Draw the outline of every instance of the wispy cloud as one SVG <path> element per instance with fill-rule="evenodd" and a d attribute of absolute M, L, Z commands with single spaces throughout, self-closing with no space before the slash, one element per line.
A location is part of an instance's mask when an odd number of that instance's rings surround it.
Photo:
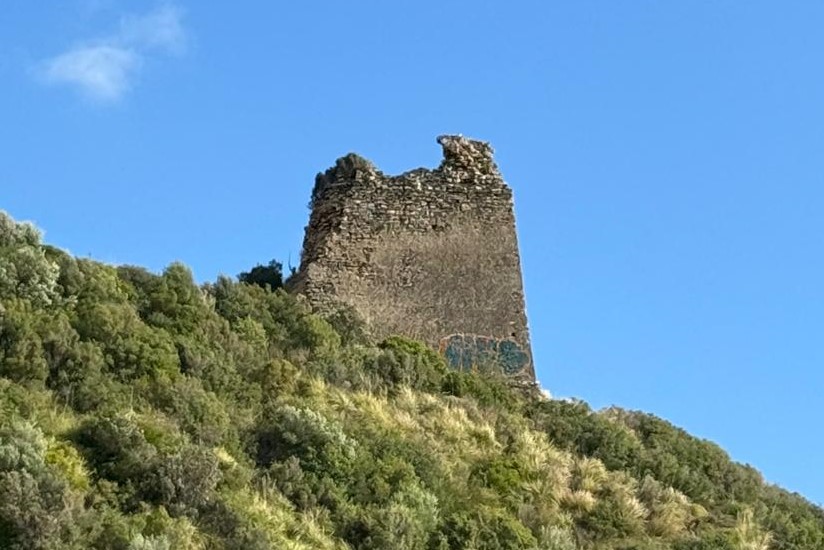
<path fill-rule="evenodd" d="M 165 5 L 144 15 L 126 15 L 122 17 L 116 33 L 75 46 L 60 54 L 41 63 L 36 71 L 43 81 L 49 84 L 71 86 L 93 100 L 108 102 L 114 102 L 122 98 L 131 87 L 146 59 L 153 55 L 183 55 L 187 45 L 187 34 L 182 24 L 183 12 L 177 6 Z"/>
<path fill-rule="evenodd" d="M 129 89 L 131 80 L 140 65 L 141 59 L 135 52 L 123 48 L 111 46 L 88 46 L 70 50 L 48 61 L 43 74 L 45 81 L 56 84 L 68 84 L 76 87 L 93 99 L 104 101 L 116 101 Z"/>
<path fill-rule="evenodd" d="M 121 19 L 118 40 L 123 43 L 147 50 L 153 49 L 168 53 L 181 54 L 185 52 L 187 36 L 182 24 L 183 13 L 181 9 L 175 6 L 167 5 L 141 16 L 125 16 Z"/>

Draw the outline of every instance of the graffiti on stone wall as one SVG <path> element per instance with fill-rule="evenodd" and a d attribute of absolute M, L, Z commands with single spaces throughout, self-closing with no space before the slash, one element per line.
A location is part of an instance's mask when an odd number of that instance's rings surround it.
<path fill-rule="evenodd" d="M 497 366 L 510 375 L 519 373 L 527 369 L 530 363 L 529 356 L 515 340 L 507 338 L 498 338 L 469 334 L 454 334 L 441 339 L 439 348 L 441 353 L 451 367 L 462 370 L 471 370 L 475 368 L 487 366 Z"/>

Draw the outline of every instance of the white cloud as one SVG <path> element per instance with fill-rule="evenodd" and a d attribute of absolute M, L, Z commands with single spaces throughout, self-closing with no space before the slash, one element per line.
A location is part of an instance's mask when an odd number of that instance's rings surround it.
<path fill-rule="evenodd" d="M 36 71 L 45 83 L 59 85 L 67 85 L 75 88 L 91 99 L 107 102 L 118 101 L 131 88 L 138 71 L 148 56 L 155 54 L 184 54 L 188 37 L 182 24 L 182 11 L 173 5 L 165 5 L 146 14 L 122 16 L 117 33 L 83 45 L 76 46 L 42 63 Z"/>
<path fill-rule="evenodd" d="M 90 98 L 103 101 L 114 101 L 119 99 L 129 88 L 135 73 L 141 63 L 141 59 L 135 52 L 114 46 L 92 46 L 73 49 L 50 60 L 44 65 L 43 74 L 45 81 L 56 84 L 66 84 L 75 86 Z"/>

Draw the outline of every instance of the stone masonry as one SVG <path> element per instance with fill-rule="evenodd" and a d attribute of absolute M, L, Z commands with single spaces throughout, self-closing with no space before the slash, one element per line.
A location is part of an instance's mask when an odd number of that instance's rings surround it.
<path fill-rule="evenodd" d="M 453 342 L 483 342 L 482 356 L 490 349 L 517 349 L 521 359 L 515 374 L 534 381 L 511 190 L 504 181 L 494 161 L 490 144 L 457 136 L 439 136 L 445 158 L 436 169 L 416 169 L 397 176 L 387 176 L 362 157 L 351 153 L 337 160 L 335 166 L 317 175 L 311 199 L 311 214 L 304 241 L 300 267 L 288 286 L 304 294 L 318 313 L 329 313 L 346 304 L 360 313 L 377 336 L 401 334 L 420 339 L 439 349 Z"/>

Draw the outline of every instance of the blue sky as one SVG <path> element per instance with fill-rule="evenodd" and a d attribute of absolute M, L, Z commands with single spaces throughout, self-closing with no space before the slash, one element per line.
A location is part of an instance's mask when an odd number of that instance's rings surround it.
<path fill-rule="evenodd" d="M 556 396 L 579 396 L 598 408 L 612 404 L 651 412 L 723 446 L 737 460 L 753 464 L 770 480 L 824 503 L 821 394 L 824 389 L 824 66 L 824 3 L 813 1 L 591 1 L 241 2 L 77 0 L 5 0 L 0 31 L 0 206 L 18 219 L 31 219 L 47 232 L 47 240 L 78 255 L 160 269 L 175 259 L 186 262 L 202 282 L 276 258 L 297 265 L 313 177 L 348 151 L 357 151 L 391 174 L 439 163 L 438 133 L 461 133 L 493 142 L 501 169 L 514 190 L 534 351 L 540 380 Z"/>

